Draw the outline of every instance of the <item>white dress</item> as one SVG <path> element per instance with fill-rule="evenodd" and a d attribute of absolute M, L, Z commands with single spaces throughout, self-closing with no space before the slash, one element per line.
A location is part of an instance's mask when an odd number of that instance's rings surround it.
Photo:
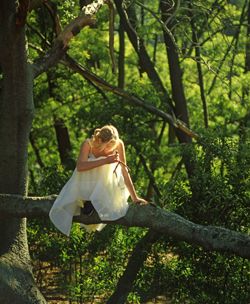
<path fill-rule="evenodd" d="M 114 170 L 118 163 L 113 163 L 100 166 L 90 170 L 80 172 L 75 169 L 71 177 L 62 189 L 54 203 L 50 211 L 49 216 L 54 225 L 63 233 L 69 236 L 72 224 L 73 216 L 80 215 L 80 208 L 83 207 L 83 201 L 89 200 L 93 205 L 101 220 L 115 220 L 122 217 L 126 214 L 128 207 L 128 202 L 129 192 L 124 182 L 124 179 L 122 173 L 121 166 L 119 164 L 114 174 Z M 96 230 L 100 231 L 106 224 L 99 224 L 97 225 L 82 225 L 88 230 Z M 103 157 L 96 158 L 91 154 L 89 157 L 89 162 Z M 92 229 L 88 229 L 89 226 Z"/>

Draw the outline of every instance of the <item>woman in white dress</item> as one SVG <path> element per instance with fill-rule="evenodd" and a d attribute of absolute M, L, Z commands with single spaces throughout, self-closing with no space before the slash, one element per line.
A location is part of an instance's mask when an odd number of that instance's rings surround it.
<path fill-rule="evenodd" d="M 87 139 L 82 143 L 76 166 L 72 176 L 62 189 L 52 207 L 49 215 L 51 220 L 58 229 L 64 234 L 69 235 L 71 229 L 73 216 L 81 213 L 81 207 L 84 214 L 91 214 L 95 208 L 101 220 L 115 220 L 126 215 L 128 204 L 127 200 L 130 195 L 133 202 L 141 204 L 146 204 L 147 202 L 138 196 L 135 189 L 126 164 L 126 160 L 124 143 L 119 137 L 117 129 L 111 125 L 107 125 L 103 127 L 96 129 L 91 139 Z M 96 225 L 82 225 L 89 231 L 101 230 L 106 225 L 102 224 Z"/>

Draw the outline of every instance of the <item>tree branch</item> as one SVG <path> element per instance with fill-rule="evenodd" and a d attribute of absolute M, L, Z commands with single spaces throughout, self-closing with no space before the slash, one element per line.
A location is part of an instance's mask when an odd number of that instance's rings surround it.
<path fill-rule="evenodd" d="M 104 223 L 109 223 L 118 224 L 129 227 L 135 226 L 149 228 L 154 231 L 180 241 L 185 241 L 191 244 L 200 246 L 207 250 L 212 250 L 221 252 L 225 252 L 246 258 L 250 258 L 250 236 L 245 234 L 220 227 L 212 226 L 205 226 L 197 224 L 185 219 L 177 214 L 163 210 L 163 209 L 149 205 L 141 206 L 133 203 L 129 208 L 126 216 L 115 221 L 104 221 Z M 26 217 L 30 218 L 47 217 L 54 200 L 57 196 L 39 197 L 24 197 L 17 195 L 0 194 L 0 210 L 1 218 L 12 217 Z M 89 224 L 100 223 L 101 221 L 96 212 L 91 216 L 81 215 L 73 218 L 75 222 Z"/>
<path fill-rule="evenodd" d="M 73 20 L 60 32 L 55 41 L 53 46 L 45 56 L 36 60 L 33 65 L 33 72 L 34 78 L 38 76 L 47 70 L 51 67 L 56 65 L 65 53 L 68 47 L 70 40 L 80 32 L 82 28 L 91 25 L 95 24 L 95 20 L 93 17 L 97 12 L 101 6 L 105 3 L 105 0 L 95 0 L 94 2 L 84 7 L 83 8 L 78 17 Z"/>
<path fill-rule="evenodd" d="M 157 108 L 156 108 L 149 103 L 121 89 L 110 84 L 101 78 L 86 69 L 72 58 L 68 55 L 65 55 L 62 63 L 69 67 L 69 68 L 83 76 L 84 78 L 89 80 L 94 83 L 95 83 L 100 87 L 117 95 L 125 99 L 134 105 L 139 106 L 145 109 L 150 113 L 154 114 L 162 118 L 166 121 L 171 125 L 178 129 L 179 129 L 189 136 L 194 138 L 198 138 L 199 136 L 187 126 L 184 122 Z"/>
<path fill-rule="evenodd" d="M 220 62 L 219 67 L 218 65 L 217 70 L 212 82 L 209 89 L 208 90 L 207 95 L 210 95 L 216 83 L 216 81 L 220 72 L 221 72 L 222 67 L 225 62 L 228 55 L 231 55 L 231 50 L 234 45 L 235 41 L 237 41 L 243 22 L 245 18 L 245 12 L 247 5 L 247 1 L 245 1 L 243 6 L 239 24 L 236 30 L 232 40 L 227 49 L 223 57 Z"/>

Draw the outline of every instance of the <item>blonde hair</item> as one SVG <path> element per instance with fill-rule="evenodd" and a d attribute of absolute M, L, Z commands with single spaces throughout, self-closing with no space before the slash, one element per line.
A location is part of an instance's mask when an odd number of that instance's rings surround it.
<path fill-rule="evenodd" d="M 102 151 L 106 148 L 110 148 L 110 149 L 114 148 L 118 145 L 119 139 L 119 135 L 117 130 L 114 126 L 110 125 L 106 125 L 101 128 L 99 128 L 95 129 L 94 133 L 92 136 L 91 141 L 91 145 L 101 151 Z"/>

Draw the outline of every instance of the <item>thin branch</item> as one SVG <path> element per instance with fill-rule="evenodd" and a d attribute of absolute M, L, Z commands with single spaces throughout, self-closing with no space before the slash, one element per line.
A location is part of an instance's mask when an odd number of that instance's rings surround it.
<path fill-rule="evenodd" d="M 229 85 L 226 80 L 221 77 L 211 65 L 209 62 L 210 61 L 205 61 L 205 60 L 201 55 L 199 59 L 198 58 L 194 56 L 190 56 L 189 58 L 195 61 L 196 63 L 198 59 L 199 60 L 201 64 L 205 65 L 208 71 L 212 72 L 221 82 L 221 84 L 226 85 L 224 86 L 229 87 Z M 239 94 L 236 90 L 237 89 L 232 90 L 232 92 L 234 92 L 239 98 L 241 101 L 241 96 Z"/>
<path fill-rule="evenodd" d="M 41 48 L 38 46 L 31 43 L 28 43 L 28 47 L 31 47 L 29 48 L 36 50 L 34 51 L 38 51 L 36 52 L 40 54 L 45 54 L 45 51 Z"/>
<path fill-rule="evenodd" d="M 61 32 L 62 31 L 59 17 L 56 11 L 56 6 L 50 1 L 46 0 L 45 2 L 44 0 L 44 4 L 49 13 L 54 24 L 54 30 L 56 34 L 57 37 Z"/>
<path fill-rule="evenodd" d="M 146 162 L 145 158 L 138 150 L 136 151 L 140 153 L 138 155 L 139 157 L 141 162 L 145 170 L 145 174 L 146 173 L 155 192 L 160 199 L 161 195 L 161 194 L 156 182 L 153 174 L 148 167 L 147 163 Z"/>
<path fill-rule="evenodd" d="M 248 6 L 249 0 L 246 0 L 244 6 L 242 10 L 242 14 L 240 19 L 239 30 L 237 36 L 236 34 L 235 44 L 231 61 L 230 65 L 229 80 L 229 92 L 228 94 L 230 100 L 232 96 L 232 78 L 234 65 L 234 61 L 236 56 L 237 49 L 238 49 L 240 29 L 244 21 L 244 12 L 247 6 Z"/>
<path fill-rule="evenodd" d="M 217 69 L 217 73 L 216 73 L 211 85 L 207 93 L 207 95 L 211 95 L 210 94 L 213 89 L 216 82 L 218 76 L 224 63 L 234 44 L 237 40 L 240 33 L 240 31 L 242 24 L 244 20 L 245 14 L 245 10 L 247 5 L 247 1 L 249 0 L 246 0 L 244 3 L 244 4 L 240 18 L 240 23 L 233 38 L 224 55 Z"/>
<path fill-rule="evenodd" d="M 161 18 L 157 16 L 157 13 L 156 13 L 151 9 L 150 8 L 139 1 L 135 1 L 136 4 L 142 7 L 150 13 L 157 21 L 161 26 L 166 33 L 167 31 L 167 33 L 171 39 L 176 50 L 180 53 L 181 53 L 181 50 L 179 48 L 174 36 L 171 31 L 167 26 L 167 25 L 170 21 L 176 14 L 180 6 L 180 0 L 178 0 L 176 6 L 175 10 L 171 14 L 167 20 L 166 22 L 163 22 Z M 174 6 L 174 2 L 173 5 L 169 10 L 170 11 Z"/>
<path fill-rule="evenodd" d="M 41 38 L 42 42 L 48 47 L 51 47 L 51 43 L 47 40 L 45 36 L 34 27 L 28 23 L 27 22 L 27 27 L 31 29 L 37 36 Z"/>
<path fill-rule="evenodd" d="M 210 34 L 209 29 L 212 23 L 217 16 L 220 12 L 220 7 L 218 4 L 217 0 L 211 4 L 211 8 L 205 8 L 205 12 L 203 13 L 204 17 L 202 18 L 203 20 L 203 22 L 200 27 L 200 31 L 197 31 L 197 40 L 199 40 L 200 41 L 202 36 L 204 33 L 204 32 L 208 33 L 208 38 L 207 38 L 202 42 L 200 44 L 200 48 L 206 41 L 211 40 L 212 36 L 213 36 L 219 32 L 217 31 L 215 31 L 215 33 Z M 194 47 L 196 43 L 193 41 L 191 41 L 191 44 L 188 51 L 188 54 L 185 55 L 188 57 L 191 55 L 193 48 Z M 191 8 L 193 9 L 188 8 L 187 14 L 189 14 L 194 15 L 194 11 L 198 9 Z M 208 21 L 208 16 L 212 18 Z M 218 31 L 222 33 L 222 29 Z M 191 4 L 194 5 L 194 3 Z M 201 11 L 199 10 L 198 10 L 199 12 Z"/>

